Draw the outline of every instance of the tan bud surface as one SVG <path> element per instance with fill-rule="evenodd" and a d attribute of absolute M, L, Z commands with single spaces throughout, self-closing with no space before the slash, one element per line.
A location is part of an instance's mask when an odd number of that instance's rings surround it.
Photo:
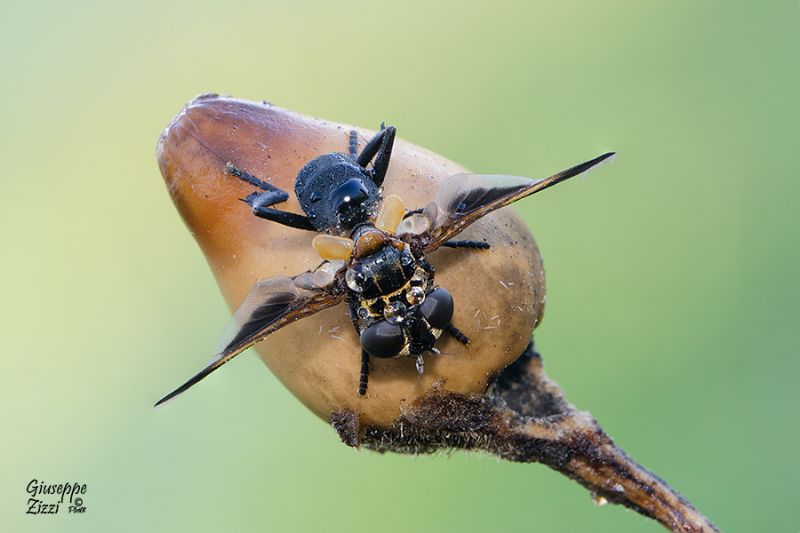
<path fill-rule="evenodd" d="M 433 389 L 463 393 L 484 393 L 488 379 L 516 359 L 524 350 L 542 314 L 545 289 L 541 257 L 527 228 L 508 206 L 480 220 L 458 237 L 490 242 L 491 250 L 439 249 L 426 258 L 436 267 L 436 283 L 452 292 L 455 303 L 454 324 L 473 340 L 465 347 L 445 334 L 436 344 L 443 356 L 425 355 L 425 374 L 418 376 L 413 358 L 372 359 L 367 396 L 357 395 L 361 349 L 345 303 L 287 326 L 256 345 L 259 355 L 280 380 L 302 402 L 327 422 L 331 413 L 347 408 L 359 413 L 363 423 L 388 427 L 408 404 Z M 270 105 L 205 94 L 188 103 L 163 132 L 157 148 L 159 166 L 176 207 L 204 253 L 231 311 L 235 310 L 258 279 L 299 274 L 321 263 L 311 243 L 316 233 L 290 228 L 256 217 L 241 200 L 256 189 L 225 172 L 227 162 L 290 193 L 289 201 L 274 207 L 302 214 L 294 192 L 295 176 L 308 161 L 326 152 L 347 152 L 350 126 L 311 118 Z M 466 170 L 452 161 L 400 139 L 396 141 L 382 195 L 397 195 L 409 210 L 429 204 L 443 178 Z M 175 379 L 176 385 L 201 367 L 213 353 L 213 342 L 208 353 L 196 354 L 196 364 Z M 357 128 L 359 151 L 375 132 Z M 182 401 L 190 401 L 192 390 Z"/>

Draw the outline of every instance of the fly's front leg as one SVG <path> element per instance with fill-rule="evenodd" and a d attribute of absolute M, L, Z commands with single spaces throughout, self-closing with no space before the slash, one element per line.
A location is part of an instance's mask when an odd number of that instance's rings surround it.
<path fill-rule="evenodd" d="M 422 354 L 419 354 L 416 358 L 416 369 L 418 373 L 419 377 L 420 376 L 424 373 L 424 359 Z"/>
<path fill-rule="evenodd" d="M 421 266 L 423 270 L 427 272 L 432 275 L 435 273 L 435 269 L 433 265 L 425 259 L 423 258 L 419 258 L 421 259 L 418 259 L 419 266 Z"/>
<path fill-rule="evenodd" d="M 471 342 L 469 338 L 451 323 L 448 323 L 443 329 L 458 341 L 466 346 Z"/>
<path fill-rule="evenodd" d="M 361 396 L 365 395 L 367 390 L 370 366 L 369 363 L 369 355 L 366 350 L 362 349 L 360 374 L 358 394 Z"/>

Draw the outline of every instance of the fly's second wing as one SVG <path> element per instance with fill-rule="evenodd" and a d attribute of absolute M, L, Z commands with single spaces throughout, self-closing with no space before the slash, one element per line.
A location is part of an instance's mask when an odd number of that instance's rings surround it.
<path fill-rule="evenodd" d="M 223 334 L 216 354 L 206 366 L 182 385 L 157 402 L 156 407 L 182 393 L 206 377 L 215 370 L 248 348 L 277 330 L 295 321 L 342 302 L 346 294 L 339 279 L 342 276 L 339 263 L 326 263 L 316 270 L 293 277 L 279 277 L 262 280 L 257 283 L 234 314 Z"/>
<path fill-rule="evenodd" d="M 424 209 L 424 213 L 415 216 L 428 223 L 420 225 L 430 227 L 426 231 L 420 232 L 417 238 L 425 253 L 433 251 L 477 220 L 495 210 L 570 178 L 586 172 L 614 155 L 610 152 L 544 179 L 536 180 L 513 176 L 461 174 L 454 175 L 445 180 L 434 202 Z"/>

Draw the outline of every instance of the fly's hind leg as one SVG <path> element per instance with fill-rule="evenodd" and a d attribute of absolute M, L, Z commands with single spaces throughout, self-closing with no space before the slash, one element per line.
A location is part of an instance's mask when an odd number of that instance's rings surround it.
<path fill-rule="evenodd" d="M 470 341 L 469 337 L 468 337 L 457 328 L 451 323 L 448 323 L 443 329 L 458 341 L 465 345 L 469 345 Z"/>

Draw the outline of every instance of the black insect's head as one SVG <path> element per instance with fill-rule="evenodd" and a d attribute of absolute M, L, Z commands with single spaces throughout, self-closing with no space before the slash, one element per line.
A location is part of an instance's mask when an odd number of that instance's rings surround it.
<path fill-rule="evenodd" d="M 348 232 L 356 226 L 373 216 L 380 197 L 379 189 L 365 169 L 343 154 L 329 153 L 318 157 L 311 161 L 300 171 L 295 184 L 295 191 L 302 207 L 315 229 L 321 231 Z"/>
<path fill-rule="evenodd" d="M 364 220 L 369 214 L 371 204 L 370 199 L 370 192 L 363 179 L 359 177 L 352 177 L 331 191 L 329 196 L 329 200 L 336 213 L 340 225 L 345 228 L 351 228 Z"/>

